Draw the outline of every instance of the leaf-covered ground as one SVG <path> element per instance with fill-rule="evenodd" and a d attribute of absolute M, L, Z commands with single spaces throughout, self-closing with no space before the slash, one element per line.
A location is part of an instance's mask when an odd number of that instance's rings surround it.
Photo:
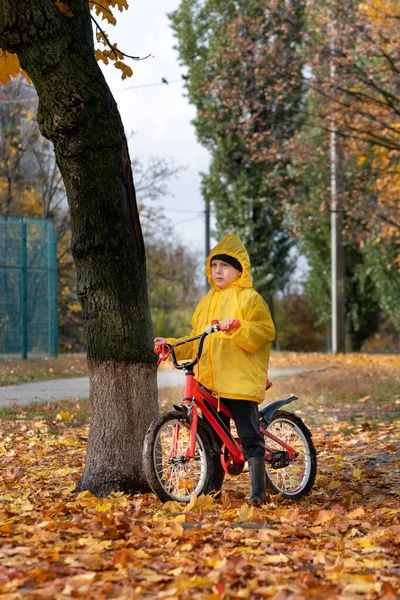
<path fill-rule="evenodd" d="M 393 366 L 387 369 L 358 364 L 338 370 L 331 369 L 305 377 L 276 382 L 275 395 L 284 395 L 288 389 L 304 391 L 306 400 L 291 406 L 311 428 L 318 455 L 318 476 L 312 493 L 296 503 L 274 496 L 261 508 L 249 508 L 246 503 L 248 492 L 248 473 L 226 480 L 221 501 L 201 496 L 186 507 L 175 503 L 162 504 L 151 494 L 129 497 L 119 494 L 100 500 L 86 493 L 75 496 L 71 493 L 82 471 L 88 428 L 81 423 L 79 402 L 19 409 L 2 414 L 0 449 L 0 597 L 9 600 L 26 598 L 30 600 L 81 598 L 97 600 L 120 598 L 206 599 L 271 598 L 275 600 L 340 599 L 394 600 L 399 597 L 400 581 L 400 427 L 399 371 Z M 165 391 L 162 400 L 166 406 L 171 399 Z"/>

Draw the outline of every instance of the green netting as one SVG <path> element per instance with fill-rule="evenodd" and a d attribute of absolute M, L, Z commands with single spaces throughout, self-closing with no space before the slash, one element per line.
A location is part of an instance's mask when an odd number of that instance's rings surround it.
<path fill-rule="evenodd" d="M 30 354 L 44 354 L 57 355 L 58 340 L 56 231 L 52 222 L 44 219 L 31 219 L 12 217 L 0 213 L 0 354 L 21 354 L 25 358 Z"/>

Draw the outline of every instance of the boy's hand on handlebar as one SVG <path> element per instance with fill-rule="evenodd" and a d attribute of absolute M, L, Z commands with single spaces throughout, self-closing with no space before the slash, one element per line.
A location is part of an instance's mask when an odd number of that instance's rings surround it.
<path fill-rule="evenodd" d="M 154 352 L 156 353 L 160 353 L 162 348 L 162 345 L 167 343 L 166 338 L 162 337 L 158 337 L 154 338 Z"/>
<path fill-rule="evenodd" d="M 232 329 L 239 328 L 241 324 L 240 325 L 240 320 L 235 318 L 229 318 L 222 321 L 220 321 L 219 325 L 221 331 L 226 332 Z"/>

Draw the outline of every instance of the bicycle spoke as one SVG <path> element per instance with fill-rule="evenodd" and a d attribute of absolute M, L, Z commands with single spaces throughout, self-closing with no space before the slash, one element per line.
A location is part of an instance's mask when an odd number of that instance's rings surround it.
<path fill-rule="evenodd" d="M 293 493 L 305 486 L 309 476 L 310 462 L 310 458 L 307 441 L 299 428 L 289 420 L 282 419 L 272 423 L 267 430 L 293 449 L 298 454 L 297 458 L 286 467 L 274 469 L 267 465 L 268 476 L 278 490 L 288 494 Z M 271 440 L 267 440 L 268 444 L 272 450 L 282 450 L 282 446 L 278 443 Z"/>
<path fill-rule="evenodd" d="M 189 497 L 204 485 L 204 480 L 206 471 L 204 450 L 200 438 L 196 436 L 196 445 L 194 458 L 187 461 L 185 458 L 186 452 L 190 442 L 190 427 L 185 423 L 170 421 L 159 431 L 156 445 L 154 453 L 154 459 L 157 466 L 157 476 L 167 492 L 177 499 L 181 500 Z"/>

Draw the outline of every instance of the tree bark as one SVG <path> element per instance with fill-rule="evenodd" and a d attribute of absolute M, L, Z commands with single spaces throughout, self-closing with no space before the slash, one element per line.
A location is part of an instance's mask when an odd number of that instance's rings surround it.
<path fill-rule="evenodd" d="M 148 425 L 157 414 L 156 368 L 152 346 L 152 332 L 146 285 L 145 254 L 125 133 L 116 104 L 95 59 L 90 15 L 87 0 L 69 0 L 68 5 L 74 16 L 68 17 L 58 9 L 53 0 L 0 0 L 0 48 L 17 53 L 22 67 L 32 80 L 39 97 L 38 121 L 42 134 L 54 144 L 56 157 L 66 188 L 71 217 L 72 235 L 72 251 L 77 270 L 78 296 L 82 306 L 87 340 L 91 406 L 91 420 L 85 469 L 77 487 L 103 497 L 113 491 L 133 492 L 147 488 L 141 471 L 142 442 Z"/>

